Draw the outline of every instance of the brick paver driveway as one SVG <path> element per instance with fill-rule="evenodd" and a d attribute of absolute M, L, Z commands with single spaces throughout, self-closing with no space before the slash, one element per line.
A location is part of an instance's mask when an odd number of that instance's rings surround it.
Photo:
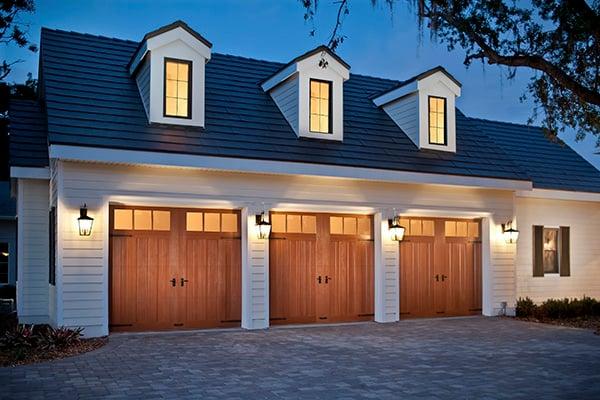
<path fill-rule="evenodd" d="M 372 323 L 355 325 L 310 327 L 249 332 L 241 331 L 135 335 L 114 335 L 107 346 L 95 352 L 49 363 L 12 368 L 0 368 L 0 398 L 144 398 L 216 398 L 239 399 L 262 398 L 270 399 L 357 398 L 392 399 L 417 397 L 442 398 L 525 398 L 529 399 L 566 398 L 600 398 L 600 337 L 588 331 L 493 318 L 470 318 L 410 321 L 384 325 Z"/>

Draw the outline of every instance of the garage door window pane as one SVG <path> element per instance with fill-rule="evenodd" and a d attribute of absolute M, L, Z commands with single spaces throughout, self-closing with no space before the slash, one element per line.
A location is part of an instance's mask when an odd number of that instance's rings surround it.
<path fill-rule="evenodd" d="M 302 217 L 302 232 L 308 234 L 312 234 L 316 233 L 316 216 L 305 215 L 303 216 Z"/>
<path fill-rule="evenodd" d="M 471 237 L 479 237 L 479 223 L 477 222 L 469 222 L 468 225 L 468 236 Z"/>
<path fill-rule="evenodd" d="M 221 231 L 224 232 L 228 232 L 232 233 L 237 232 L 237 223 L 238 225 L 237 219 L 237 215 L 235 214 L 228 214 L 224 213 L 222 214 L 221 215 L 222 223 L 222 227 Z"/>
<path fill-rule="evenodd" d="M 114 209 L 114 230 L 131 230 L 133 223 L 132 210 L 126 209 Z"/>
<path fill-rule="evenodd" d="M 152 214 L 151 210 L 134 210 L 134 230 L 152 230 Z"/>
<path fill-rule="evenodd" d="M 343 218 L 341 217 L 330 217 L 330 233 L 333 234 L 343 234 Z"/>
<path fill-rule="evenodd" d="M 301 216 L 299 215 L 292 215 L 288 214 L 287 217 L 287 232 L 290 233 L 300 233 L 302 232 L 301 221 Z"/>
<path fill-rule="evenodd" d="M 170 231 L 170 211 L 153 211 L 153 229 L 159 231 Z"/>
<path fill-rule="evenodd" d="M 192 231 L 199 232 L 203 231 L 203 214 L 199 212 L 187 212 L 186 215 L 186 230 L 188 231 Z"/>
<path fill-rule="evenodd" d="M 220 213 L 205 213 L 204 216 L 204 230 L 207 232 L 220 232 L 221 227 L 220 224 Z"/>
<path fill-rule="evenodd" d="M 272 214 L 271 217 L 272 231 L 275 233 L 285 233 L 286 231 L 286 218 L 285 214 Z"/>
<path fill-rule="evenodd" d="M 345 217 L 344 220 L 344 225 L 343 230 L 344 228 L 344 234 L 351 235 L 355 235 L 357 231 L 357 223 L 356 218 L 352 217 Z"/>
<path fill-rule="evenodd" d="M 371 234 L 371 222 L 370 218 L 359 218 L 358 221 L 358 233 L 359 235 L 363 235 L 370 236 Z"/>

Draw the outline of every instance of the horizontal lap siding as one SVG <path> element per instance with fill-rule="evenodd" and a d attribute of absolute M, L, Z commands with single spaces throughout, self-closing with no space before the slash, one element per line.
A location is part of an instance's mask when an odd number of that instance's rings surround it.
<path fill-rule="evenodd" d="M 418 98 L 418 94 L 416 93 L 404 97 L 401 99 L 388 104 L 383 107 L 385 111 L 411 139 L 415 144 L 419 144 L 419 121 Z"/>
<path fill-rule="evenodd" d="M 520 233 L 518 244 L 518 255 L 516 264 L 517 276 L 517 297 L 529 297 L 538 302 L 551 298 L 578 297 L 585 295 L 600 299 L 600 240 L 598 235 L 600 231 L 600 204 L 591 202 L 584 202 L 534 199 L 530 198 L 517 198 L 516 207 L 518 226 Z M 546 275 L 542 277 L 533 277 L 533 238 L 532 225 L 556 226 L 570 226 L 570 251 L 571 255 L 570 276 Z"/>
<path fill-rule="evenodd" d="M 271 91 L 271 96 L 294 131 L 294 132 L 298 133 L 298 126 L 299 118 L 298 120 L 299 84 L 298 76 L 290 79 L 278 86 Z"/>
<path fill-rule="evenodd" d="M 48 226 L 49 186 L 46 180 L 19 179 L 18 184 L 18 204 L 17 202 L 19 248 L 18 261 L 19 276 L 18 289 L 19 294 L 18 311 L 20 323 L 48 323 L 49 313 L 48 257 Z"/>
<path fill-rule="evenodd" d="M 90 332 L 107 332 L 106 319 L 98 313 L 103 309 L 108 277 L 108 243 L 105 239 L 105 233 L 108 228 L 108 201 L 131 202 L 142 198 L 145 203 L 167 206 L 190 205 L 197 201 L 222 207 L 244 207 L 250 204 L 265 204 L 280 207 L 292 204 L 300 204 L 299 208 L 312 206 L 390 208 L 396 207 L 400 213 L 415 209 L 436 211 L 440 210 L 470 213 L 491 213 L 493 229 L 500 230 L 499 225 L 512 215 L 512 194 L 506 191 L 484 190 L 435 186 L 395 184 L 332 178 L 226 173 L 186 169 L 140 167 L 63 162 L 62 203 L 64 207 L 60 214 L 65 222 L 62 229 L 63 278 L 64 292 L 63 302 L 65 323 L 83 322 L 92 324 Z M 268 255 L 263 242 L 250 239 L 249 248 L 250 280 L 252 324 L 259 326 L 264 323 L 268 309 L 268 301 L 263 294 L 268 286 L 268 272 L 265 267 Z M 396 244 L 384 244 L 383 262 L 385 266 L 384 289 L 386 293 L 386 315 L 397 313 L 399 293 L 398 284 L 398 260 Z M 504 252 L 511 251 L 503 246 L 492 249 L 492 268 L 497 268 L 501 284 L 496 287 L 499 295 L 494 297 L 497 309 L 500 301 L 510 301 L 514 296 L 514 270 L 511 277 L 510 259 Z M 79 206 L 85 202 L 88 206 L 90 215 L 95 218 L 92 236 L 85 238 L 78 237 L 76 221 Z M 85 309 L 89 310 L 89 316 L 83 319 Z"/>

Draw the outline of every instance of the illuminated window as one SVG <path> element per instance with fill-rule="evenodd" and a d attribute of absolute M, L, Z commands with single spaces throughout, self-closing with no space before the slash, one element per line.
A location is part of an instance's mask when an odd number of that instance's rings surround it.
<path fill-rule="evenodd" d="M 559 253 L 558 249 L 559 235 L 559 229 L 555 228 L 543 228 L 543 261 L 544 273 L 559 273 Z"/>
<path fill-rule="evenodd" d="M 320 133 L 332 133 L 332 123 L 330 115 L 332 94 L 331 93 L 332 83 L 327 81 L 310 80 L 310 131 Z"/>
<path fill-rule="evenodd" d="M 188 61 L 165 59 L 165 86 L 164 115 L 167 117 L 191 118 L 191 77 L 192 63 Z"/>
<path fill-rule="evenodd" d="M 429 96 L 429 143 L 432 144 L 446 145 L 446 99 L 432 96 Z"/>

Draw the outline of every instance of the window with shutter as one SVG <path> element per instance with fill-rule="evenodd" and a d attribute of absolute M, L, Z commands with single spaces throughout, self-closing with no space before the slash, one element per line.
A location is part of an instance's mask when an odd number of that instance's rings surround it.
<path fill-rule="evenodd" d="M 533 277 L 542 277 L 546 274 L 558 274 L 561 276 L 570 276 L 570 231 L 569 227 L 562 227 L 558 228 L 539 226 L 533 226 Z"/>

